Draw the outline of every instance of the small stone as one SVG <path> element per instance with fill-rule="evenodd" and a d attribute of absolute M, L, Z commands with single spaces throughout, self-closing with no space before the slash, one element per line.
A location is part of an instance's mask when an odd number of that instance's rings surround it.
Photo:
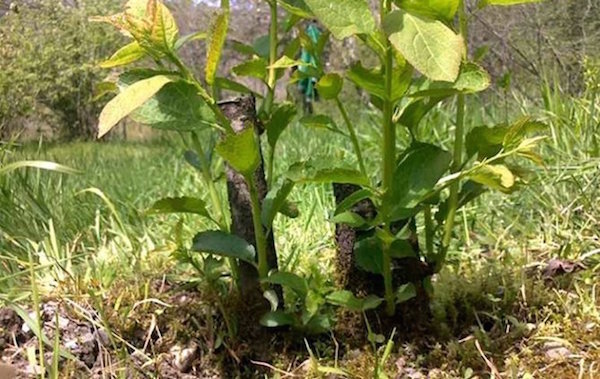
<path fill-rule="evenodd" d="M 192 341 L 188 346 L 184 348 L 180 344 L 173 346 L 170 350 L 170 352 L 173 357 L 172 362 L 174 367 L 176 367 L 179 371 L 184 373 L 190 370 L 192 366 L 194 360 L 196 359 L 198 351 L 198 345 Z"/>
<path fill-rule="evenodd" d="M 547 358 L 554 361 L 563 360 L 567 358 L 571 355 L 571 351 L 567 348 L 556 342 L 549 342 L 544 344 L 545 354 Z"/>

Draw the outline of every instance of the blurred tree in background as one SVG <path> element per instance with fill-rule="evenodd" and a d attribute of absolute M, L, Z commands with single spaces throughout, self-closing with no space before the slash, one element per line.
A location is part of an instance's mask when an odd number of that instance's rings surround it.
<path fill-rule="evenodd" d="M 110 13 L 119 9 L 120 0 L 75 0 L 62 2 L 55 0 L 4 2 L 0 20 L 0 125 L 6 133 L 8 129 L 18 130 L 25 118 L 32 116 L 51 127 L 53 135 L 70 139 L 77 138 L 88 138 L 94 135 L 97 115 L 103 104 L 94 99 L 93 88 L 107 74 L 96 66 L 98 60 L 112 53 L 118 45 L 120 36 L 88 22 L 88 16 Z"/>

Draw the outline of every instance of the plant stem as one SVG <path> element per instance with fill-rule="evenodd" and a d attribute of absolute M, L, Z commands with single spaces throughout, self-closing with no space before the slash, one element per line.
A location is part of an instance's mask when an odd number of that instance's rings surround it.
<path fill-rule="evenodd" d="M 385 65 L 385 93 L 386 97 L 383 103 L 383 141 L 382 146 L 383 154 L 383 187 L 384 197 L 388 197 L 392 192 L 393 188 L 393 179 L 396 157 L 396 137 L 395 126 L 393 122 L 393 117 L 394 105 L 391 99 L 392 89 L 393 59 L 391 43 L 386 38 L 385 43 L 386 50 Z M 385 291 L 386 307 L 386 313 L 391 317 L 395 312 L 395 302 L 393 290 L 391 263 L 391 247 L 389 243 L 385 243 L 383 250 L 383 271 Z M 390 0 L 383 0 L 381 4 L 381 23 L 391 10 L 391 4 Z M 386 232 L 390 233 L 390 220 L 384 220 L 384 227 Z"/>
<path fill-rule="evenodd" d="M 340 112 L 343 118 L 349 133 L 358 162 L 361 172 L 367 177 L 367 173 L 363 158 L 362 153 L 355 129 L 342 102 L 340 101 L 339 97 L 336 97 L 335 101 Z"/>
<path fill-rule="evenodd" d="M 264 103 L 263 109 L 267 115 L 270 115 L 272 111 L 275 94 L 276 78 L 276 69 L 272 67 L 277 59 L 278 33 L 278 23 L 277 0 L 269 0 L 270 12 L 269 48 L 269 64 L 270 66 L 268 74 L 268 91 Z M 267 159 L 267 183 L 269 188 L 271 187 L 273 182 L 274 162 L 275 151 L 273 146 L 269 151 Z"/>
<path fill-rule="evenodd" d="M 425 205 L 424 210 L 425 232 L 425 242 L 426 246 L 427 258 L 433 257 L 434 249 L 433 241 L 434 235 L 433 218 L 432 220 L 431 205 Z"/>
<path fill-rule="evenodd" d="M 193 132 L 192 137 L 196 151 L 199 157 L 202 171 L 201 172 L 204 180 L 208 188 L 211 201 L 216 213 L 222 230 L 226 231 L 229 229 L 228 224 L 226 221 L 220 196 L 216 189 L 210 169 L 210 164 L 206 156 L 203 148 L 199 140 L 197 133 Z"/>
<path fill-rule="evenodd" d="M 264 109 L 267 114 L 271 113 L 275 94 L 276 76 L 276 70 L 273 66 L 277 59 L 278 33 L 278 23 L 277 0 L 269 0 L 270 12 L 270 19 L 269 42 L 269 68 L 267 84 L 268 86 L 268 92 L 265 101 Z"/>
<path fill-rule="evenodd" d="M 192 132 L 192 139 L 195 148 L 200 160 L 202 177 L 208 188 L 212 204 L 217 214 L 217 218 L 219 222 L 220 230 L 228 232 L 229 230 L 229 224 L 227 221 L 220 196 L 216 188 L 210 169 L 210 163 L 206 157 L 205 153 L 198 136 L 196 132 Z M 237 262 L 232 258 L 228 258 L 228 262 L 230 267 L 233 279 L 235 283 L 239 283 L 239 276 Z"/>
<path fill-rule="evenodd" d="M 457 181 L 450 186 L 450 193 L 448 201 L 448 213 L 444 225 L 444 232 L 441 249 L 441 253 L 436 262 L 436 270 L 439 270 L 446 258 L 455 222 L 455 218 L 458 205 L 458 198 L 460 186 L 460 181 Z M 462 161 L 464 137 L 465 105 L 465 95 L 460 93 L 457 97 L 457 109 L 456 118 L 455 139 L 453 155 L 453 163 L 451 169 L 452 174 L 460 171 L 462 166 Z M 465 2 L 461 0 L 458 9 L 460 33 L 465 41 L 465 55 L 467 51 L 468 26 L 465 9 Z"/>
<path fill-rule="evenodd" d="M 249 189 L 251 203 L 253 224 L 254 228 L 256 248 L 258 256 L 258 267 L 259 279 L 264 279 L 267 277 L 269 268 L 267 260 L 266 239 L 261 219 L 261 206 L 256 185 L 253 174 L 246 178 Z"/>

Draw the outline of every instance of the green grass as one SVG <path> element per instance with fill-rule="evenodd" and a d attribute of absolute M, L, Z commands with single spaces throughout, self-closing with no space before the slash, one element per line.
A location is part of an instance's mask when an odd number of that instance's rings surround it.
<path fill-rule="evenodd" d="M 433 310 L 445 338 L 429 346 L 428 353 L 415 353 L 407 344 L 397 343 L 393 358 L 405 357 L 415 369 L 441 368 L 443 377 L 465 376 L 471 369 L 481 372 L 492 370 L 482 356 L 489 356 L 508 377 L 521 377 L 526 373 L 536 373 L 536 378 L 552 372 L 568 376 L 578 370 L 591 377 L 600 347 L 600 302 L 597 296 L 600 271 L 600 210 L 596 204 L 600 194 L 600 161 L 594 149 L 597 120 L 585 116 L 589 105 L 582 99 L 561 102 L 555 97 L 553 105 L 537 111 L 551 123 L 550 136 L 541 148 L 546 167 L 530 167 L 530 185 L 511 196 L 489 193 L 460 213 L 456 236 L 449 259 L 451 264 L 436 278 Z M 111 329 L 119 345 L 133 323 L 147 325 L 149 313 L 132 313 L 132 304 L 159 296 L 150 289 L 155 281 L 165 277 L 188 280 L 198 277 L 195 271 L 171 258 L 178 220 L 183 219 L 184 241 L 209 225 L 194 216 L 146 216 L 143 211 L 159 198 L 179 195 L 208 196 L 201 179 L 182 157 L 185 148 L 181 140 L 171 136 L 144 143 L 128 142 L 55 144 L 47 143 L 3 147 L 0 163 L 26 159 L 51 160 L 81 171 L 77 176 L 24 168 L 0 179 L 0 302 L 14 300 L 26 305 L 34 287 L 40 296 L 77 302 L 104 314 L 99 322 Z M 302 274 L 319 273 L 328 277 L 333 273 L 335 227 L 327 220 L 333 207 L 332 190 L 324 186 L 306 186 L 295 189 L 291 199 L 297 203 L 301 214 L 296 220 L 278 217 L 275 227 L 282 268 Z M 352 144 L 340 136 L 324 131 L 308 131 L 296 124 L 284 134 L 278 149 L 276 172 L 282 172 L 292 162 L 321 154 L 353 165 Z M 582 261 L 588 268 L 564 281 L 546 287 L 535 269 L 554 257 Z M 359 129 L 369 172 L 375 172 L 380 135 L 373 115 L 350 108 L 351 116 L 360 118 Z M 452 123 L 450 107 L 438 109 L 418 132 L 421 139 L 451 144 L 444 131 Z M 582 358 L 554 366 L 543 360 L 543 342 L 551 339 L 565 340 Z M 470 126 L 504 121 L 504 110 L 482 102 L 473 108 Z M 342 360 L 341 365 L 360 377 L 369 366 L 373 356 L 366 351 L 358 361 Z M 331 344 L 320 341 L 313 347 L 324 365 L 335 365 Z M 406 144 L 409 138 L 400 131 L 399 144 Z M 225 191 L 222 177 L 217 183 L 220 191 Z M 473 341 L 481 341 L 482 353 Z M 519 107 L 514 107 L 511 114 L 519 114 Z M 532 107 L 521 100 L 521 107 Z"/>

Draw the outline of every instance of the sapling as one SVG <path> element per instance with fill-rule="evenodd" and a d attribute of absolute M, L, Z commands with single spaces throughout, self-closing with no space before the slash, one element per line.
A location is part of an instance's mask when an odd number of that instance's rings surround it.
<path fill-rule="evenodd" d="M 378 17 L 373 16 L 366 0 L 329 1 L 325 0 L 281 1 L 287 10 L 299 17 L 316 18 L 338 39 L 354 37 L 363 42 L 379 60 L 379 67 L 365 68 L 359 62 L 346 72 L 345 77 L 370 94 L 372 104 L 381 110 L 381 155 L 379 161 L 380 171 L 367 178 L 360 143 L 351 120 L 338 97 L 343 83 L 343 76 L 318 69 L 320 93 L 328 93 L 339 109 L 346 124 L 359 167 L 352 180 L 330 165 L 326 170 L 320 170 L 314 162 L 304 162 L 302 167 L 310 172 L 303 180 L 352 184 L 352 192 L 340 196 L 333 221 L 358 231 L 350 235 L 351 242 L 338 240 L 342 251 L 350 242 L 354 247 L 352 260 L 362 269 L 382 277 L 387 315 L 394 315 L 396 305 L 415 296 L 417 288 L 429 288 L 429 276 L 443 267 L 453 234 L 456 211 L 488 188 L 511 193 L 521 181 L 511 162 L 517 156 L 541 163 L 533 150 L 539 138 L 525 138 L 528 134 L 541 128 L 541 124 L 524 118 L 511 125 L 500 125 L 494 128 L 476 128 L 466 135 L 466 96 L 486 89 L 490 83 L 489 76 L 482 67 L 468 60 L 467 45 L 468 22 L 464 2 L 457 0 L 434 0 L 422 1 L 400 0 L 380 0 Z M 445 99 L 455 99 L 457 112 L 452 152 L 417 138 L 419 125 L 435 106 Z M 413 248 L 416 230 L 414 219 L 423 216 L 425 251 Z M 413 140 L 399 152 L 396 139 L 397 127 L 406 127 Z M 517 4 L 531 1 L 488 0 L 479 2 L 479 6 Z M 421 266 L 407 283 L 395 283 L 395 272 L 410 278 L 410 272 Z M 292 179 L 297 177 L 298 164 L 291 167 Z M 458 33 L 452 26 L 458 13 Z M 413 70 L 421 74 L 415 77 Z"/>
<path fill-rule="evenodd" d="M 154 213 L 186 212 L 201 215 L 214 223 L 217 229 L 199 233 L 194 239 L 192 249 L 244 262 L 258 272 L 258 278 L 266 279 L 269 270 L 276 269 L 276 258 L 270 232 L 274 215 L 287 203 L 277 201 L 268 208 L 270 214 L 264 215 L 262 203 L 267 191 L 262 165 L 259 127 L 260 121 L 256 119 L 254 101 L 220 102 L 216 95 L 223 89 L 254 95 L 248 88 L 229 79 L 218 77 L 217 72 L 229 25 L 230 5 L 228 0 L 221 1 L 221 11 L 216 17 L 208 33 L 200 32 L 181 37 L 175 20 L 166 6 L 159 0 L 131 0 L 126 3 L 124 12 L 106 17 L 98 17 L 93 20 L 111 23 L 132 40 L 101 65 L 106 68 L 121 67 L 140 62 L 155 62 L 152 69 L 134 68 L 121 73 L 116 86 L 104 85 L 119 92 L 106 106 L 100 115 L 99 136 L 103 136 L 124 117 L 129 116 L 141 123 L 155 128 L 173 130 L 189 135 L 192 147 L 186 154 L 186 160 L 199 171 L 208 189 L 212 209 L 211 213 L 202 199 L 188 197 L 168 198 L 159 201 L 149 210 Z M 288 111 L 281 116 L 281 107 L 275 107 L 273 94 L 277 78 L 276 67 L 263 63 L 257 53 L 252 51 L 250 60 L 233 69 L 240 74 L 258 77 L 267 84 L 267 94 L 260 113 L 269 135 L 269 142 L 273 151 L 278 137 L 294 114 Z M 203 82 L 196 77 L 179 56 L 179 49 L 192 40 L 207 39 L 207 55 Z M 227 163 L 230 205 L 234 208 L 226 212 L 212 172 L 212 149 Z M 270 49 L 270 63 L 275 62 L 277 51 L 277 3 L 271 0 L 272 19 Z M 201 133 L 212 135 L 207 140 L 218 140 L 215 146 L 207 146 Z M 232 261 L 231 266 L 235 276 L 236 263 Z M 270 220 L 264 226 L 263 220 Z M 240 114 L 242 108 L 246 113 Z"/>

